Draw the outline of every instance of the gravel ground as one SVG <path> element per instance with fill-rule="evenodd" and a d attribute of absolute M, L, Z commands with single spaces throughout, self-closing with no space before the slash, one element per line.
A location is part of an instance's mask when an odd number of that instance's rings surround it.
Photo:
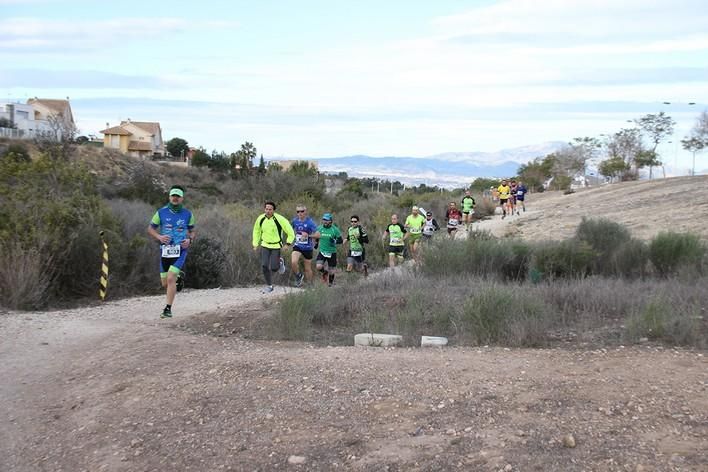
<path fill-rule="evenodd" d="M 513 350 L 499 348 L 399 349 L 316 347 L 301 343 L 254 341 L 241 337 L 237 328 L 226 333 L 220 327 L 261 323 L 276 300 L 255 288 L 182 292 L 177 298 L 174 320 L 158 320 L 163 297 L 143 297 L 74 310 L 40 313 L 7 313 L 0 316 L 0 419 L 0 471 L 296 470 L 564 470 L 661 470 L 704 471 L 708 465 L 708 364 L 704 353 L 651 346 L 585 351 L 555 349 Z M 211 329 L 189 330 L 207 319 Z"/>

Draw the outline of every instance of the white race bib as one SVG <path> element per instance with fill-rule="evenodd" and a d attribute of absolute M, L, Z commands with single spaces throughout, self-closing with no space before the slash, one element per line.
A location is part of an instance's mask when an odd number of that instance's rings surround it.
<path fill-rule="evenodd" d="M 296 242 L 302 244 L 307 244 L 309 241 L 309 235 L 300 233 L 297 233 L 296 238 Z"/>
<path fill-rule="evenodd" d="M 363 253 L 363 251 L 351 251 L 351 256 L 354 257 L 358 257 L 362 255 Z"/>
<path fill-rule="evenodd" d="M 411 228 L 410 231 L 411 234 L 420 234 L 421 232 L 421 228 Z"/>
<path fill-rule="evenodd" d="M 392 237 L 390 239 L 390 245 L 401 245 L 402 243 L 402 238 Z"/>
<path fill-rule="evenodd" d="M 450 219 L 448 223 L 449 223 L 450 226 L 457 226 L 459 222 L 458 219 Z"/>
<path fill-rule="evenodd" d="M 162 258 L 178 258 L 181 253 L 181 245 L 161 245 L 162 253 Z"/>
<path fill-rule="evenodd" d="M 519 196 L 523 196 L 523 192 L 521 191 L 517 191 L 516 195 Z"/>

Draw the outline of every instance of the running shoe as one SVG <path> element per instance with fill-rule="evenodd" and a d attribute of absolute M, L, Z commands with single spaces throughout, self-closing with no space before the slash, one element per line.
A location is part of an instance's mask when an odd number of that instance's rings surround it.
<path fill-rule="evenodd" d="M 177 292 L 181 292 L 183 290 L 185 281 L 185 273 L 182 271 L 180 271 L 176 283 L 176 288 Z"/>
<path fill-rule="evenodd" d="M 263 290 L 262 288 L 261 293 L 265 294 L 270 293 L 274 291 L 274 287 L 272 285 L 268 285 L 270 286 L 266 286 Z"/>
<path fill-rule="evenodd" d="M 366 264 L 363 264 L 363 271 L 364 277 L 368 277 L 368 264 L 364 263 Z"/>
<path fill-rule="evenodd" d="M 295 283 L 296 287 L 301 287 L 304 279 L 304 273 L 299 273 L 296 275 L 296 279 Z"/>
<path fill-rule="evenodd" d="M 160 318 L 171 318 L 172 316 L 171 309 L 167 307 L 165 307 L 161 315 L 160 314 Z"/>
<path fill-rule="evenodd" d="M 285 273 L 286 269 L 284 261 L 285 260 L 281 257 L 279 260 L 279 267 L 278 271 L 281 275 Z"/>

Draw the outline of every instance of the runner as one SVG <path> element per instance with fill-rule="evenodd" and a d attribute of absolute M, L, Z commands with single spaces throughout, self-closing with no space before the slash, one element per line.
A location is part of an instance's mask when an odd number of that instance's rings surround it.
<path fill-rule="evenodd" d="M 528 189 L 523 185 L 522 181 L 519 181 L 517 186 L 516 193 L 516 199 L 518 203 L 519 201 L 521 205 L 524 212 L 526 211 L 525 204 L 525 196 L 528 192 Z"/>
<path fill-rule="evenodd" d="M 261 264 L 266 286 L 261 293 L 269 293 L 273 292 L 272 273 L 279 271 L 284 274 L 285 268 L 284 262 L 281 256 L 281 247 L 291 245 L 295 238 L 294 231 L 289 221 L 281 215 L 275 212 L 276 206 L 274 202 L 270 201 L 266 201 L 264 207 L 264 213 L 258 216 L 254 224 L 253 231 L 252 243 L 254 251 L 260 252 Z M 283 243 L 283 232 L 286 237 L 285 243 Z"/>
<path fill-rule="evenodd" d="M 492 200 L 493 202 L 497 202 L 499 199 L 499 195 L 498 188 L 493 186 L 491 188 Z"/>
<path fill-rule="evenodd" d="M 423 228 L 422 232 L 423 236 L 423 241 L 430 241 L 434 234 L 434 232 L 439 230 L 439 226 L 437 222 L 433 217 L 432 212 L 428 211 L 426 214 L 426 219 Z"/>
<path fill-rule="evenodd" d="M 169 203 L 156 211 L 146 232 L 160 243 L 160 272 L 161 284 L 166 290 L 166 305 L 160 317 L 165 318 L 172 318 L 171 308 L 177 292 L 182 290 L 184 273 L 182 272 L 186 259 L 188 251 L 195 237 L 194 227 L 195 221 L 193 214 L 183 206 L 184 196 L 184 188 L 175 184 L 169 191 Z"/>
<path fill-rule="evenodd" d="M 296 205 L 296 216 L 291 223 L 295 233 L 295 241 L 291 256 L 291 264 L 292 270 L 295 275 L 295 285 L 299 288 L 302 284 L 305 278 L 309 284 L 313 278 L 312 263 L 314 244 L 314 239 L 321 237 L 317 231 L 317 224 L 307 215 L 307 208 L 303 205 Z M 299 262 L 301 258 L 303 259 L 304 273 L 299 270 Z"/>
<path fill-rule="evenodd" d="M 360 218 L 356 215 L 350 216 L 350 226 L 347 231 L 347 237 L 345 241 L 348 242 L 349 248 L 347 260 L 347 272 L 352 272 L 352 270 L 363 271 L 365 277 L 368 276 L 368 268 L 365 259 L 365 251 L 364 244 L 369 243 L 368 235 L 365 230 L 360 224 Z"/>
<path fill-rule="evenodd" d="M 393 214 L 391 217 L 391 222 L 387 227 L 382 238 L 385 242 L 388 238 L 388 249 L 389 267 L 395 267 L 397 260 L 400 264 L 404 259 L 405 241 L 408 236 L 407 232 L 404 226 L 399 223 L 397 214 Z"/>
<path fill-rule="evenodd" d="M 334 285 L 335 272 L 337 264 L 337 250 L 336 245 L 343 242 L 341 233 L 338 227 L 333 224 L 333 218 L 331 213 L 325 213 L 322 218 L 322 223 L 317 229 L 320 234 L 319 245 L 319 251 L 316 260 L 316 269 L 321 273 L 323 282 L 328 284 L 330 287 Z"/>
<path fill-rule="evenodd" d="M 507 184 L 507 180 L 503 180 L 497 189 L 499 196 L 499 202 L 503 212 L 502 219 L 503 219 L 507 216 L 508 201 L 510 194 L 510 188 Z"/>
<path fill-rule="evenodd" d="M 446 212 L 445 218 L 447 225 L 447 231 L 450 238 L 454 238 L 463 214 L 460 211 L 456 206 L 456 202 L 451 202 L 448 204 L 448 208 Z"/>
<path fill-rule="evenodd" d="M 472 217 L 476 203 L 475 199 L 471 195 L 470 190 L 466 190 L 465 195 L 462 200 L 462 206 L 463 220 L 465 224 L 466 229 L 469 230 L 469 227 L 472 221 Z"/>
<path fill-rule="evenodd" d="M 422 235 L 422 230 L 425 223 L 425 217 L 419 213 L 419 209 L 418 206 L 412 206 L 412 214 L 407 217 L 404 226 L 408 233 L 408 243 L 411 254 L 414 259 L 418 261 L 418 252 Z"/>
<path fill-rule="evenodd" d="M 510 185 L 510 192 L 509 203 L 511 211 L 511 215 L 513 215 L 518 212 L 516 210 L 516 196 L 517 184 L 515 180 L 516 179 L 512 179 Z"/>

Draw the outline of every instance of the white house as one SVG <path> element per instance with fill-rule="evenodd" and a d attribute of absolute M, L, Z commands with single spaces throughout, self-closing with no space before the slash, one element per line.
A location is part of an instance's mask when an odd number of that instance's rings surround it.
<path fill-rule="evenodd" d="M 161 127 L 158 122 L 138 122 L 129 120 L 121 121 L 120 125 L 112 127 L 107 123 L 107 128 L 101 131 L 104 136 L 104 147 L 109 148 L 117 149 L 124 153 L 139 157 L 165 156 L 165 152 L 164 143 L 162 138 Z"/>
<path fill-rule="evenodd" d="M 31 98 L 25 104 L 8 102 L 0 104 L 0 118 L 4 118 L 12 126 L 0 128 L 0 136 L 31 139 L 37 137 L 45 137 L 57 139 L 62 139 L 63 135 L 73 133 L 75 126 L 73 115 L 68 98 L 64 100 Z"/>

